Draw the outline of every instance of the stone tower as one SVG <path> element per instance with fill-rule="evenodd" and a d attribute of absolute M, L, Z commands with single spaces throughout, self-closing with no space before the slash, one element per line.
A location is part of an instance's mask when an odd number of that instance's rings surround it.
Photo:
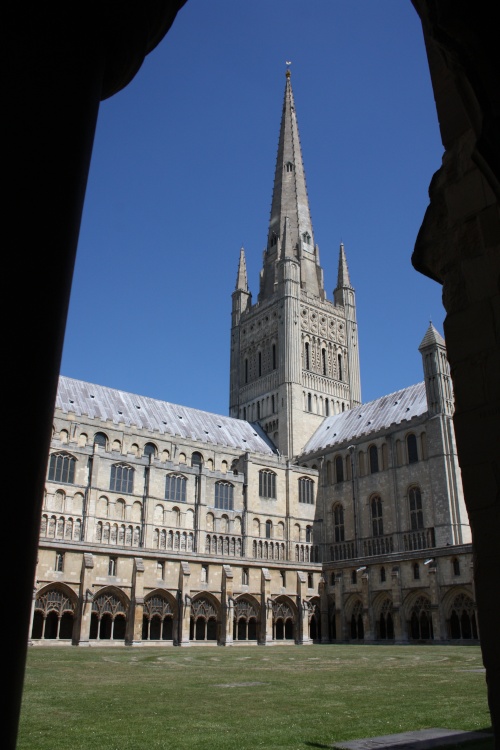
<path fill-rule="evenodd" d="M 232 315 L 230 377 L 230 416 L 258 422 L 274 441 L 280 453 L 290 458 L 298 454 L 325 416 L 344 411 L 361 403 L 361 393 L 355 294 L 350 282 L 344 247 L 340 245 L 338 278 L 333 303 L 326 298 L 318 247 L 314 241 L 296 114 L 289 70 L 287 72 L 267 242 L 263 257 L 258 300 L 254 305 L 248 286 L 244 249 L 240 250 L 236 287 L 232 297 Z"/>

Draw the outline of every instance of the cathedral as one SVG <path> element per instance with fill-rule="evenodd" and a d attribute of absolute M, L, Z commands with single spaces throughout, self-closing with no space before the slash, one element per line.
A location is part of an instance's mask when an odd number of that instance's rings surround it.
<path fill-rule="evenodd" d="M 244 249 L 240 250 L 231 307 L 229 417 L 59 376 L 44 494 L 30 630 L 32 645 L 129 646 L 255 645 L 341 643 L 478 642 L 470 528 L 464 500 L 453 425 L 454 399 L 444 339 L 431 323 L 416 344 L 421 354 L 423 381 L 368 403 L 362 403 L 355 290 L 351 282 L 344 245 L 339 248 L 337 284 L 329 301 L 311 220 L 291 79 L 287 70 L 268 231 L 256 301 L 249 290 Z"/>

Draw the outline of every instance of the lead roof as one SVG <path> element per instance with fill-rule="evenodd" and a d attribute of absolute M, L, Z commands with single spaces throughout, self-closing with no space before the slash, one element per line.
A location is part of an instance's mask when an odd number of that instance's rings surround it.
<path fill-rule="evenodd" d="M 320 451 L 379 432 L 393 426 L 401 425 L 406 421 L 426 414 L 428 410 L 424 381 L 344 412 L 326 418 L 305 446 L 302 457 L 306 454 Z"/>
<path fill-rule="evenodd" d="M 169 436 L 176 436 L 200 442 L 268 455 L 276 454 L 275 446 L 258 424 L 207 412 L 74 379 L 60 375 L 56 400 L 56 408 L 67 414 L 111 422 L 117 426 L 121 424 Z"/>

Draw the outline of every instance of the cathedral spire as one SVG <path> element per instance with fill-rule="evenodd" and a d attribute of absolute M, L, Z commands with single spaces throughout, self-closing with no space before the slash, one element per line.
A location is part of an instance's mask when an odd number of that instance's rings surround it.
<path fill-rule="evenodd" d="M 323 276 L 319 261 L 319 252 L 314 240 L 296 112 L 291 82 L 290 69 L 286 70 L 286 79 L 274 180 L 269 227 L 260 287 L 259 300 L 268 299 L 276 291 L 276 262 L 283 258 L 285 218 L 288 220 L 286 249 L 286 257 L 292 258 L 300 264 L 300 276 L 302 289 L 312 295 L 324 299 Z M 277 251 L 281 245 L 281 254 Z"/>

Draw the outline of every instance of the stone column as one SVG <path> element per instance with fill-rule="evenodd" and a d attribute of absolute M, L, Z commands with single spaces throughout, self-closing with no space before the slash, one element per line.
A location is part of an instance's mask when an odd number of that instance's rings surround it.
<path fill-rule="evenodd" d="M 433 640 L 441 640 L 446 639 L 444 624 L 441 617 L 437 577 L 437 569 L 435 561 L 434 561 L 428 565 L 429 586 L 429 590 L 431 601 L 431 613 L 433 633 Z"/>
<path fill-rule="evenodd" d="M 260 632 L 259 645 L 268 645 L 273 643 L 272 620 L 273 613 L 272 611 L 271 588 L 271 577 L 267 568 L 262 568 L 261 581 L 261 615 Z"/>
<path fill-rule="evenodd" d="M 336 629 L 337 640 L 345 642 L 347 640 L 345 616 L 344 605 L 344 596 L 343 573 L 341 572 L 336 573 L 336 580 L 335 607 Z"/>
<path fill-rule="evenodd" d="M 233 572 L 231 566 L 227 565 L 222 565 L 222 585 L 221 608 L 221 634 L 218 646 L 229 646 L 233 644 L 234 603 L 233 592 Z"/>
<path fill-rule="evenodd" d="M 80 620 L 76 635 L 78 646 L 89 646 L 89 638 L 91 621 L 92 603 L 94 595 L 91 582 L 93 578 L 92 570 L 94 566 L 93 555 L 90 553 L 84 553 L 82 563 L 82 568 L 80 586 L 80 591 L 81 611 Z"/>
<path fill-rule="evenodd" d="M 363 572 L 361 579 L 361 591 L 363 606 L 363 618 L 364 640 L 369 642 L 374 640 L 373 615 L 370 611 L 369 600 L 370 595 L 369 586 L 369 574 L 368 569 Z"/>
<path fill-rule="evenodd" d="M 127 641 L 128 645 L 137 645 L 142 643 L 142 630 L 144 607 L 144 564 L 142 558 L 134 558 L 130 611 L 127 626 Z"/>
<path fill-rule="evenodd" d="M 408 641 L 408 635 L 406 630 L 406 626 L 402 619 L 403 615 L 401 608 L 401 588 L 400 571 L 399 567 L 395 566 L 391 570 L 392 593 L 392 597 L 393 607 L 392 611 L 395 643 L 403 643 Z"/>
<path fill-rule="evenodd" d="M 321 633 L 321 643 L 330 643 L 329 634 L 329 616 L 328 599 L 327 586 L 324 578 L 321 576 L 318 587 L 320 602 Z"/>
<path fill-rule="evenodd" d="M 307 600 L 307 576 L 301 571 L 297 571 L 297 603 L 298 617 L 296 643 L 299 645 L 313 644 L 309 634 L 309 629 L 310 609 Z"/>
<path fill-rule="evenodd" d="M 188 562 L 181 562 L 179 572 L 179 598 L 178 602 L 179 608 L 178 615 L 179 621 L 178 625 L 179 629 L 179 634 L 178 645 L 185 647 L 190 646 L 190 628 L 191 606 L 190 583 L 190 570 Z"/>

